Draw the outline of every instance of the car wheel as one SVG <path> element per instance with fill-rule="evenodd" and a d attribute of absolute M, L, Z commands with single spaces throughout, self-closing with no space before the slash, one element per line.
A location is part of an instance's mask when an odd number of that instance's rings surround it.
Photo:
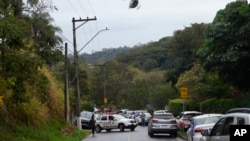
<path fill-rule="evenodd" d="M 107 132 L 111 132 L 111 129 L 106 129 Z"/>
<path fill-rule="evenodd" d="M 134 131 L 135 128 L 133 127 L 132 126 L 131 131 Z"/>
<path fill-rule="evenodd" d="M 99 133 L 100 133 L 102 129 L 101 128 L 99 125 L 96 127 L 96 132 Z"/>
<path fill-rule="evenodd" d="M 149 134 L 151 138 L 152 136 L 153 138 L 154 134 L 152 132 Z"/>
<path fill-rule="evenodd" d="M 151 137 L 153 137 L 153 133 L 149 131 L 148 130 L 148 135 Z"/>
<path fill-rule="evenodd" d="M 174 138 L 177 137 L 177 133 L 174 133 L 170 135 Z"/>
<path fill-rule="evenodd" d="M 124 124 L 119 124 L 119 128 L 122 133 L 124 130 Z"/>

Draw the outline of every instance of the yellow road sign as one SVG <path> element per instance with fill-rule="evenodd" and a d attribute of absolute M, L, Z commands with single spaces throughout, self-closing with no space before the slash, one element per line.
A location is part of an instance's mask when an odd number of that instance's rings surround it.
<path fill-rule="evenodd" d="M 4 105 L 3 96 L 0 96 L 0 107 L 2 107 Z"/>
<path fill-rule="evenodd" d="M 188 88 L 183 86 L 182 88 L 181 86 L 180 94 L 180 98 L 185 99 L 188 97 Z"/>
<path fill-rule="evenodd" d="M 108 100 L 105 96 L 104 100 L 104 104 L 107 104 Z"/>

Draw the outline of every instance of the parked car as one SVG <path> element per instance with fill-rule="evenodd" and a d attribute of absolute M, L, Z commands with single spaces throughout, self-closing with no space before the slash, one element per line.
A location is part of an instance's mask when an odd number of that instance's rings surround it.
<path fill-rule="evenodd" d="M 233 109 L 229 109 L 225 114 L 234 113 L 238 112 L 243 113 L 250 113 L 250 108 L 231 108 Z"/>
<path fill-rule="evenodd" d="M 150 113 L 146 112 L 144 112 L 145 116 L 145 125 L 148 125 L 149 120 L 153 117 L 152 116 Z M 139 115 L 139 117 L 138 115 L 135 119 L 138 125 L 142 125 L 142 121 L 140 116 L 141 112 Z"/>
<path fill-rule="evenodd" d="M 81 123 L 82 129 L 90 129 L 90 120 L 93 113 L 94 112 L 86 111 L 82 111 L 80 114 Z M 75 119 L 75 121 L 75 126 L 77 123 Z"/>
<path fill-rule="evenodd" d="M 158 110 L 154 111 L 154 113 L 168 113 L 170 111 L 166 110 Z"/>
<path fill-rule="evenodd" d="M 230 125 L 250 125 L 250 114 L 248 113 L 230 113 L 222 116 L 216 123 L 213 127 L 212 129 L 205 129 L 201 131 L 202 137 L 200 141 L 229 141 L 230 139 L 230 128 L 229 130 Z"/>
<path fill-rule="evenodd" d="M 109 132 L 113 129 L 120 129 L 120 131 L 124 131 L 124 129 L 130 129 L 132 132 L 137 126 L 137 124 L 135 120 L 133 119 L 129 119 L 124 117 L 124 116 L 117 114 L 110 115 L 102 114 L 104 115 L 99 115 L 96 119 L 96 132 L 98 133 L 102 131 L 103 130 L 107 130 L 105 131 Z"/>
<path fill-rule="evenodd" d="M 202 137 L 201 132 L 203 129 L 209 129 L 213 127 L 214 125 L 219 119 L 222 115 L 223 114 L 203 114 L 205 115 L 196 116 L 191 119 L 191 122 L 190 127 L 187 131 L 187 137 L 188 141 L 199 141 L 201 137 Z"/>
<path fill-rule="evenodd" d="M 150 121 L 149 119 L 148 128 L 148 135 L 152 137 L 155 135 L 153 134 L 168 134 L 173 137 L 177 137 L 177 128 L 176 119 L 173 115 L 172 113 L 154 113 L 153 117 Z"/>
<path fill-rule="evenodd" d="M 176 118 L 177 118 L 177 126 L 179 130 L 183 130 L 186 131 L 188 130 L 190 126 L 190 122 L 191 118 L 202 114 L 201 112 L 195 111 L 183 111 L 185 112 L 181 112 Z"/>

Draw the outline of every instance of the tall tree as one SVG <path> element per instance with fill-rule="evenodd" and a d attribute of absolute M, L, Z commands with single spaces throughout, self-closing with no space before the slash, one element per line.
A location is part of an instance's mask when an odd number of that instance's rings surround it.
<path fill-rule="evenodd" d="M 187 27 L 183 30 L 178 30 L 174 32 L 174 36 L 171 40 L 171 46 L 168 51 L 167 58 L 165 63 L 167 67 L 168 71 L 167 70 L 166 77 L 167 81 L 171 81 L 174 85 L 176 83 L 179 75 L 187 70 L 191 69 L 197 60 L 196 52 L 202 45 L 203 40 L 205 39 L 205 35 L 204 32 L 207 26 L 207 25 L 202 23 L 200 24 L 192 24 L 192 26 L 191 27 Z"/>
<path fill-rule="evenodd" d="M 208 28 L 206 33 L 207 39 L 204 44 L 204 46 L 200 49 L 199 54 L 202 64 L 207 70 L 211 70 L 218 71 L 221 76 L 226 80 L 231 83 L 235 86 L 242 90 L 249 91 L 250 79 L 250 17 L 250 6 L 246 0 L 239 0 L 229 3 L 224 9 L 217 12 L 216 16 L 211 24 L 209 24 Z"/>

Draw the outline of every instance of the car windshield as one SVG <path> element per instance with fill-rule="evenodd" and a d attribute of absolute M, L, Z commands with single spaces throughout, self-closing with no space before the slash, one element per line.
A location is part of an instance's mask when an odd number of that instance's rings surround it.
<path fill-rule="evenodd" d="M 82 113 L 81 111 L 81 116 L 82 118 L 86 118 L 90 119 L 92 115 L 92 113 L 91 112 L 83 111 Z"/>
<path fill-rule="evenodd" d="M 165 114 L 158 114 L 154 116 L 154 118 L 159 119 L 173 119 L 174 118 L 173 115 L 167 114 L 169 115 Z"/>

